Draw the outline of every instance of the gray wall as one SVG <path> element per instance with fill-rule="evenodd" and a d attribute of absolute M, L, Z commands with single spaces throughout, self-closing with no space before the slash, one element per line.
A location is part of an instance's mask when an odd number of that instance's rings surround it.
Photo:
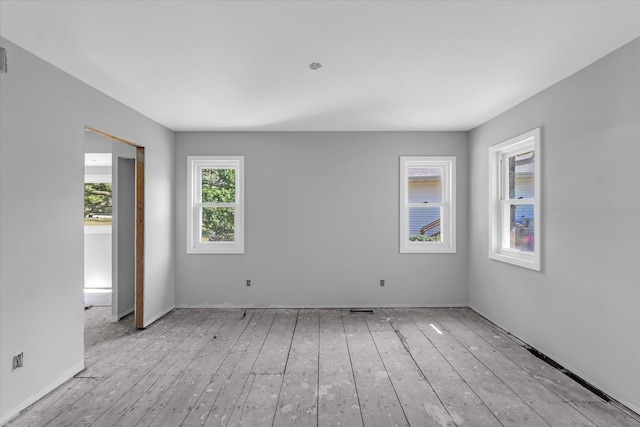
<path fill-rule="evenodd" d="M 281 133 L 245 132 L 228 133 L 178 132 L 176 136 L 176 270 L 176 302 L 178 306 L 266 306 L 467 305 L 467 208 L 468 157 L 467 134 L 463 132 L 436 133 L 332 132 Z M 244 255 L 186 255 L 186 201 L 187 155 L 245 155 L 246 237 Z M 401 155 L 457 155 L 457 246 L 458 254 L 399 254 L 399 159 Z M 386 279 L 386 287 L 379 287 L 379 279 Z M 252 287 L 245 286 L 247 278 L 252 280 Z"/>
<path fill-rule="evenodd" d="M 112 275 L 115 279 L 113 285 L 114 296 L 112 304 L 112 320 L 117 321 L 135 310 L 136 247 L 136 240 L 135 236 L 136 226 L 136 176 L 135 151 L 134 147 L 126 146 L 132 150 L 131 157 L 127 156 L 120 157 L 114 146 L 114 162 L 118 164 L 114 171 L 113 211 L 114 209 L 113 223 L 114 239 L 112 259 L 114 260 L 114 269 Z M 114 145 L 118 144 L 125 145 L 114 141 Z"/>
<path fill-rule="evenodd" d="M 83 189 L 85 138 L 84 125 L 90 125 L 147 146 L 146 193 L 147 197 L 145 322 L 148 322 L 173 306 L 175 293 L 174 283 L 173 192 L 174 185 L 173 164 L 174 133 L 72 77 L 4 39 L 0 39 L 0 44 L 7 49 L 10 66 L 9 74 L 0 74 L 0 392 L 0 423 L 13 415 L 82 369 L 84 365 L 83 327 L 84 319 L 83 296 Z M 24 351 L 24 368 L 11 373 L 11 357 Z M 45 185 L 46 191 L 36 190 Z"/>
<path fill-rule="evenodd" d="M 469 290 L 471 307 L 640 413 L 640 282 L 640 38 L 592 65 L 470 132 L 471 173 L 470 178 L 470 239 Z M 538 126 L 542 126 L 542 272 L 537 272 L 490 260 L 488 256 L 488 147 Z"/>

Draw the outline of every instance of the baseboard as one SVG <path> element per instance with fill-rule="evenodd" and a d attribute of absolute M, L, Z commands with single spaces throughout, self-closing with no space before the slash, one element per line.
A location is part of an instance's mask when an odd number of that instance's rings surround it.
<path fill-rule="evenodd" d="M 81 371 L 85 369 L 84 359 L 72 367 L 64 372 L 60 377 L 46 387 L 35 394 L 32 395 L 17 406 L 10 410 L 0 418 L 0 425 L 3 425 L 20 414 L 20 412 L 27 408 L 34 403 L 41 399 L 54 390 L 72 378 Z"/>
<path fill-rule="evenodd" d="M 161 318 L 167 314 L 176 307 L 175 306 L 171 306 L 166 309 L 157 315 L 143 323 L 143 327 L 145 328 Z"/>
<path fill-rule="evenodd" d="M 423 305 L 419 304 L 340 304 L 318 305 L 293 304 L 291 305 L 259 305 L 222 303 L 224 304 L 178 304 L 175 308 L 181 309 L 218 308 L 216 309 L 228 308 L 249 309 L 247 308 L 290 309 L 317 308 L 405 308 L 468 308 L 468 303 L 446 304 L 427 304 Z"/>

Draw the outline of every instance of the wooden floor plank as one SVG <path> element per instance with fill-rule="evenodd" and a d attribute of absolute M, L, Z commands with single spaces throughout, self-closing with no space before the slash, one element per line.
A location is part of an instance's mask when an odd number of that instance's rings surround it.
<path fill-rule="evenodd" d="M 258 309 L 252 317 L 247 326 L 237 341 L 231 348 L 230 352 L 205 388 L 204 392 L 199 396 L 197 402 L 189 412 L 182 425 L 187 426 L 199 426 L 204 425 L 211 412 L 216 401 L 227 385 L 241 383 L 234 378 L 233 382 L 231 378 L 236 371 L 242 369 L 240 365 L 242 361 L 250 352 L 251 344 L 257 342 L 261 345 L 266 336 L 274 317 L 273 310 Z M 240 392 L 229 390 L 223 393 L 229 397 L 237 396 Z M 253 361 L 249 360 L 252 365 L 259 351 L 254 351 Z M 248 376 L 250 367 L 244 370 Z M 235 404 L 235 399 L 231 405 Z M 242 382 L 246 381 L 246 377 Z"/>
<path fill-rule="evenodd" d="M 159 364 L 154 367 L 145 375 L 137 380 L 129 390 L 122 394 L 121 398 L 110 407 L 108 411 L 96 420 L 96 426 L 125 425 L 133 425 L 137 423 L 150 411 L 153 406 L 161 397 L 175 382 L 180 380 L 186 367 L 201 351 L 204 346 L 209 342 L 220 327 L 223 319 L 228 313 L 220 311 L 211 311 L 204 321 L 189 334 L 185 338 L 178 349 L 172 352 Z"/>
<path fill-rule="evenodd" d="M 279 426 L 318 426 L 318 377 L 319 327 L 319 314 L 317 309 L 301 309 L 298 313 L 297 321 L 282 385 L 279 395 L 274 425 Z"/>
<path fill-rule="evenodd" d="M 281 309 L 277 312 L 275 320 L 255 363 L 252 371 L 253 381 L 245 402 L 239 412 L 237 408 L 232 415 L 230 425 L 234 425 L 235 421 L 239 415 L 238 425 L 271 425 L 275 416 L 278 399 L 282 385 L 283 378 L 289 358 L 289 354 L 297 320 L 298 311 Z"/>
<path fill-rule="evenodd" d="M 126 348 L 131 352 L 120 354 L 109 363 L 109 367 L 116 366 L 110 376 L 102 377 L 98 385 L 54 420 L 56 425 L 91 425 L 119 399 L 122 392 L 132 387 L 152 369 L 161 362 L 163 358 L 177 346 L 208 316 L 208 312 L 202 311 L 188 316 L 181 322 L 172 324 L 161 334 L 156 334 L 166 328 L 159 328 L 144 334 L 138 334 L 136 340 Z"/>
<path fill-rule="evenodd" d="M 162 337 L 169 333 L 172 328 L 188 326 L 189 322 L 194 321 L 193 310 L 174 310 L 159 320 L 157 325 L 150 329 L 136 330 L 131 333 L 126 335 L 124 340 L 115 340 L 113 344 L 102 348 L 100 352 L 96 353 L 90 352 L 89 357 L 85 358 L 86 369 L 76 376 L 81 377 L 107 377 L 116 371 L 127 365 L 137 352 L 144 351 L 149 344 L 155 341 L 158 337 Z M 183 326 L 182 321 L 188 322 Z"/>
<path fill-rule="evenodd" d="M 206 392 L 206 388 L 250 322 L 256 310 L 247 311 L 244 316 L 242 310 L 229 310 L 216 334 L 193 360 L 183 372 L 181 382 L 172 386 L 171 393 L 166 393 L 155 405 L 159 410 L 149 425 L 156 426 L 174 426 L 181 425 L 202 394 Z M 143 424 L 147 424 L 143 419 Z"/>
<path fill-rule="evenodd" d="M 118 338 L 137 331 L 136 330 L 133 314 L 126 316 L 115 323 L 111 323 L 111 307 L 93 307 L 85 312 L 90 313 L 95 313 L 95 316 L 87 320 L 85 327 L 85 347 L 90 350 L 85 353 L 85 358 L 89 358 L 100 351 L 103 347 L 109 347 L 114 343 L 119 343 Z"/>
<path fill-rule="evenodd" d="M 256 374 L 283 374 L 285 370 L 288 359 L 289 352 L 294 331 L 296 326 L 298 310 L 278 309 L 276 315 L 275 319 L 254 366 L 253 371 Z"/>
<path fill-rule="evenodd" d="M 593 423 L 558 395 L 540 383 L 536 379 L 462 323 L 459 318 L 454 317 L 447 313 L 438 315 L 434 318 L 446 329 L 477 358 L 522 399 L 540 416 L 551 426 L 586 427 L 594 427 Z"/>
<path fill-rule="evenodd" d="M 227 425 L 237 406 L 241 410 L 250 389 L 249 383 L 253 381 L 251 372 L 275 319 L 276 310 L 266 310 L 256 323 L 253 329 L 233 351 L 207 387 L 207 393 L 202 395 L 199 402 L 185 421 L 191 425 L 201 425 L 216 426 Z"/>
<path fill-rule="evenodd" d="M 605 402 L 528 352 L 522 342 L 467 308 L 412 309 L 375 309 L 366 314 L 337 309 L 252 309 L 246 310 L 223 309 L 176 309 L 143 331 L 134 329 L 125 323 L 110 323 L 110 307 L 95 307 L 85 312 L 86 370 L 25 410 L 6 426 L 96 426 L 184 426 L 380 426 L 558 426 L 640 427 L 640 416 L 615 401 Z"/>
<path fill-rule="evenodd" d="M 256 379 L 256 375 L 252 372 L 250 372 L 247 380 L 243 383 L 235 404 L 231 411 L 225 414 L 223 418 L 219 418 L 210 415 L 206 422 L 205 426 L 223 426 L 236 427 L 240 425 L 243 411 L 252 388 Z"/>
<path fill-rule="evenodd" d="M 364 317 L 369 314 L 351 313 L 347 310 L 343 310 L 343 319 L 351 361 L 356 383 L 356 388 L 359 399 L 362 416 L 365 426 L 405 426 L 409 425 L 389 377 L 375 345 L 373 338 L 370 333 Z"/>
<path fill-rule="evenodd" d="M 457 425 L 472 425 L 476 427 L 489 427 L 500 425 L 498 420 L 477 395 L 474 391 L 454 369 L 449 362 L 433 345 L 423 334 L 404 309 L 385 309 L 384 311 L 389 320 L 390 327 L 397 331 L 406 341 L 407 350 L 411 355 L 417 365 L 424 373 L 437 395 L 445 406 L 450 416 Z"/>
<path fill-rule="evenodd" d="M 546 422 L 496 376 L 445 329 L 440 325 L 424 310 L 414 310 L 410 312 L 415 323 L 438 350 L 450 363 L 455 370 L 474 391 L 502 424 L 506 426 L 549 426 Z"/>
<path fill-rule="evenodd" d="M 319 363 L 318 410 L 318 425 L 323 427 L 336 426 L 351 426 L 355 427 L 362 426 L 363 422 L 353 373 L 341 314 L 339 310 L 322 309 L 320 314 Z"/>
<path fill-rule="evenodd" d="M 435 426 L 448 427 L 455 426 L 454 422 L 447 410 L 442 404 L 424 374 L 413 359 L 410 352 L 406 338 L 390 327 L 389 322 L 377 323 L 370 327 L 370 331 L 389 377 L 404 411 L 406 418 L 411 426 Z M 369 323 L 369 318 L 365 316 L 365 320 Z"/>
<path fill-rule="evenodd" d="M 236 425 L 233 416 L 228 427 L 240 425 L 247 426 L 272 426 L 276 411 L 278 398 L 282 386 L 283 374 L 260 374 L 252 373 L 253 380 L 248 394 L 239 414 L 239 419 Z"/>

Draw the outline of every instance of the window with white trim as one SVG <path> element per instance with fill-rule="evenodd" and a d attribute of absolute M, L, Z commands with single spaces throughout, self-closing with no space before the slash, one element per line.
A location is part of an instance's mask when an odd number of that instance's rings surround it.
<path fill-rule="evenodd" d="M 187 253 L 198 254 L 244 254 L 244 156 L 188 156 L 188 203 L 187 224 Z"/>
<path fill-rule="evenodd" d="M 540 185 L 540 127 L 531 131 L 493 146 L 489 148 L 490 192 L 490 244 L 489 255 L 492 259 L 540 271 L 540 202 L 541 198 Z"/>
<path fill-rule="evenodd" d="M 455 200 L 455 173 L 456 157 L 434 157 L 400 156 L 400 253 L 456 253 L 455 221 L 456 217 Z"/>

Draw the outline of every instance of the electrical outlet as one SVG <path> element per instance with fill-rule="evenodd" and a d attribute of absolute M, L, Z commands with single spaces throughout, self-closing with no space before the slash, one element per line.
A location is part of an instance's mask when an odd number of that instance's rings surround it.
<path fill-rule="evenodd" d="M 12 367 L 12 371 L 16 371 L 18 369 L 23 367 L 23 363 L 24 359 L 23 352 L 21 352 L 21 353 L 13 357 Z"/>
<path fill-rule="evenodd" d="M 251 286 L 251 280 L 246 280 L 246 286 L 249 287 Z"/>
<path fill-rule="evenodd" d="M 382 279 L 380 281 L 380 286 L 384 287 L 385 285 L 385 281 L 386 280 Z"/>

